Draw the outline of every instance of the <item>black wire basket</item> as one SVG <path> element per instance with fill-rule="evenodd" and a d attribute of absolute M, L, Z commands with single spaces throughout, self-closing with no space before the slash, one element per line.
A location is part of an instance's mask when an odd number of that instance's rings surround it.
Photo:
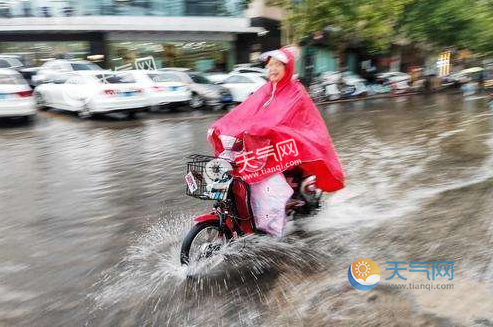
<path fill-rule="evenodd" d="M 233 168 L 231 163 L 224 159 L 203 155 L 195 154 L 188 157 L 187 168 L 187 173 L 185 176 L 185 180 L 187 185 L 186 194 L 193 197 L 204 200 L 226 200 L 227 198 L 229 188 L 232 179 L 231 172 Z"/>

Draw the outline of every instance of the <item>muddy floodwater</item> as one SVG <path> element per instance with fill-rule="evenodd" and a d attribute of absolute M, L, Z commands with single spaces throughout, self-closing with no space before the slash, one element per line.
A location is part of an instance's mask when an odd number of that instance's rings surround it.
<path fill-rule="evenodd" d="M 484 99 L 465 99 L 452 93 L 320 106 L 345 170 L 348 185 L 342 191 L 326 197 L 322 210 L 312 217 L 290 223 L 288 235 L 282 241 L 264 237 L 250 237 L 231 244 L 204 266 L 185 268 L 180 267 L 178 253 L 181 240 L 191 225 L 191 216 L 207 211 L 212 203 L 184 196 L 185 155 L 210 152 L 205 137 L 208 126 L 222 114 L 218 112 L 185 112 L 144 115 L 134 121 L 115 117 L 84 120 L 62 112 L 44 112 L 30 125 L 0 121 L 0 326 L 26 326 L 30 327 L 81 326 L 493 326 L 493 116 Z M 380 283 L 370 291 L 358 291 L 348 283 L 348 266 L 358 258 L 369 258 L 379 265 L 381 273 Z M 425 271 L 410 272 L 410 261 L 420 262 L 453 261 L 453 280 L 445 277 L 430 282 Z M 393 277 L 388 261 L 403 261 L 407 270 L 399 271 L 407 280 Z M 413 289 L 411 285 L 428 285 L 452 285 L 442 289 Z"/>

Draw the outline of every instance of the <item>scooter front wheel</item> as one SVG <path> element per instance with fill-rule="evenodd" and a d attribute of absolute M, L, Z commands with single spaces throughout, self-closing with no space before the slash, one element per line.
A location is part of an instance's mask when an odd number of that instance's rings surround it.
<path fill-rule="evenodd" d="M 230 231 L 226 229 L 223 234 L 220 230 L 219 221 L 217 220 L 208 220 L 194 225 L 183 240 L 180 255 L 180 261 L 182 265 L 187 265 L 191 262 L 199 261 L 210 257 L 221 249 L 231 237 Z"/>

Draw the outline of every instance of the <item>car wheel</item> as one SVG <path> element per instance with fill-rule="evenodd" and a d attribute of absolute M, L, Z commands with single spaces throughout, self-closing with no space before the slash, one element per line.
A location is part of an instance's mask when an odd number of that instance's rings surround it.
<path fill-rule="evenodd" d="M 217 105 L 213 105 L 212 108 L 213 111 L 218 111 L 224 108 L 226 106 L 222 104 L 215 104 Z"/>
<path fill-rule="evenodd" d="M 34 115 L 27 115 L 29 116 L 24 116 L 19 118 L 20 122 L 24 124 L 29 124 L 33 122 L 34 120 Z"/>
<path fill-rule="evenodd" d="M 45 101 L 41 93 L 37 92 L 34 93 L 36 108 L 39 110 L 45 110 L 47 109 Z"/>
<path fill-rule="evenodd" d="M 92 113 L 91 112 L 87 106 L 85 106 L 82 110 L 78 112 L 78 116 L 83 119 L 88 119 L 92 117 Z"/>
<path fill-rule="evenodd" d="M 205 103 L 205 100 L 199 95 L 195 93 L 194 93 L 189 103 L 190 107 L 194 109 L 197 109 L 203 107 Z"/>

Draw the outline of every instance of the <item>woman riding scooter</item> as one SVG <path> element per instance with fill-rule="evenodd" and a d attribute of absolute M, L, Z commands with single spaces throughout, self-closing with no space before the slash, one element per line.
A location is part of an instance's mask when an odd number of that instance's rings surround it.
<path fill-rule="evenodd" d="M 208 140 L 214 149 L 215 155 L 235 162 L 240 168 L 236 173 L 250 185 L 251 205 L 257 229 L 278 237 L 283 235 L 286 222 L 286 204 L 293 194 L 292 185 L 286 180 L 286 176 L 301 175 L 302 179 L 300 192 L 306 202 L 317 202 L 322 192 L 334 192 L 344 187 L 344 176 L 335 150 L 325 124 L 317 108 L 308 95 L 305 89 L 293 76 L 295 63 L 294 50 L 290 47 L 263 53 L 260 58 L 266 62 L 269 81 L 233 110 L 215 122 L 208 131 Z"/>

